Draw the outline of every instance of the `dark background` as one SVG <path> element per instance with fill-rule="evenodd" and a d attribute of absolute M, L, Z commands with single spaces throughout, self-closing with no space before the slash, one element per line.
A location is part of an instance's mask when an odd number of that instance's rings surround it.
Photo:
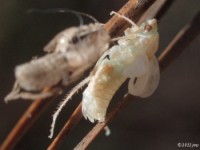
<path fill-rule="evenodd" d="M 109 137 L 105 137 L 103 133 L 98 136 L 88 149 L 103 150 L 108 150 L 113 149 L 118 150 L 125 149 L 130 150 L 134 149 L 141 150 L 171 150 L 182 149 L 177 147 L 177 143 L 187 142 L 200 144 L 200 66 L 200 39 L 198 36 L 187 48 L 170 67 L 162 73 L 161 80 L 158 89 L 150 98 L 142 99 L 138 98 L 131 102 L 112 122 L 109 126 L 112 132 Z M 4 104 L 4 96 L 11 90 L 14 79 L 14 67 L 19 64 L 29 61 L 34 56 L 38 56 L 43 54 L 42 49 L 55 34 L 69 26 L 79 25 L 79 22 L 75 16 L 68 14 L 38 14 L 40 13 L 29 14 L 25 13 L 32 8 L 39 8 L 43 9 L 50 8 L 67 8 L 91 14 L 101 22 L 105 22 L 110 18 L 109 13 L 113 10 L 117 11 L 126 1 L 124 0 L 65 0 L 41 0 L 36 1 L 14 0 L 10 1 L 6 0 L 0 0 L 0 96 L 0 143 L 2 143 L 6 136 L 16 123 L 23 113 L 31 103 L 30 101 L 15 101 L 8 104 Z M 176 34 L 186 23 L 190 21 L 200 8 L 200 0 L 176 0 L 165 15 L 159 20 L 160 46 L 158 54 L 165 48 Z M 39 150 L 46 149 L 51 141 L 48 137 L 51 120 L 51 116 L 62 96 L 60 96 L 39 119 L 16 146 L 15 150 Z M 83 137 L 93 125 L 83 119 L 80 123 L 65 140 L 60 149 L 72 149 Z M 80 94 L 73 97 L 74 101 L 68 104 L 59 116 L 56 128 L 56 134 L 61 128 L 78 102 L 82 99 Z M 119 96 L 113 99 L 118 100 L 127 92 L 127 84 L 118 91 Z"/>

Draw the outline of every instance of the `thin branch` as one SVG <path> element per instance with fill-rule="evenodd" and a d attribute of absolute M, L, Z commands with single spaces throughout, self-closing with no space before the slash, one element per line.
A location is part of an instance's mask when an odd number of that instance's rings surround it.
<path fill-rule="evenodd" d="M 189 44 L 190 41 L 191 43 L 191 40 L 195 39 L 200 32 L 199 23 L 200 25 L 200 13 L 199 13 L 195 16 L 194 20 L 183 28 L 172 41 L 169 45 L 164 51 L 159 58 L 160 68 L 161 66 L 161 71 L 162 71 L 173 61 L 177 58 Z M 75 148 L 77 150 L 82 150 L 86 149 L 89 145 L 95 138 L 103 129 L 108 123 L 112 121 L 112 120 L 116 115 L 118 113 L 122 110 L 127 102 L 131 100 L 127 95 L 123 100 L 118 103 L 118 104 L 114 109 L 108 116 L 108 117 L 104 123 L 97 123 L 95 126 L 82 140 Z M 190 40 L 189 41 L 189 42 L 186 41 Z"/>
<path fill-rule="evenodd" d="M 53 99 L 53 98 L 49 99 L 38 99 L 33 102 L 26 111 L 20 119 L 13 129 L 9 134 L 3 143 L 0 148 L 0 150 L 8 150 L 13 149 L 15 145 L 28 130 L 35 121 L 40 115 L 48 106 Z M 45 88 L 43 92 L 47 92 L 51 90 L 50 88 Z"/>
<path fill-rule="evenodd" d="M 118 103 L 115 107 L 109 114 L 106 119 L 105 122 L 99 123 L 96 124 L 92 130 L 90 130 L 90 131 L 82 140 L 74 149 L 75 150 L 85 150 L 89 145 L 96 137 L 107 125 L 107 124 L 111 122 L 114 118 L 123 108 L 127 106 L 127 104 L 133 100 L 133 96 L 131 96 L 127 94 L 124 97 L 124 99 L 118 102 Z"/>
<path fill-rule="evenodd" d="M 63 137 L 71 131 L 73 127 L 77 125 L 81 119 L 82 117 L 81 104 L 81 102 L 72 114 L 70 118 L 69 118 L 67 122 L 57 136 L 53 141 L 48 148 L 48 150 L 52 150 L 57 149 L 60 145 L 63 139 Z"/>
<path fill-rule="evenodd" d="M 159 58 L 161 71 L 162 71 L 175 59 L 181 54 L 185 47 L 187 47 L 191 42 L 192 41 L 200 34 L 200 26 L 199 28 L 200 22 L 200 12 L 197 13 L 197 14 L 191 22 L 184 26 L 180 32 L 178 33 L 167 47 L 163 53 L 161 54 Z"/>
<path fill-rule="evenodd" d="M 138 19 L 146 9 L 152 5 L 155 0 L 129 0 L 118 12 L 118 13 L 123 15 L 133 20 L 133 21 L 137 21 Z M 122 18 L 115 16 L 113 16 L 105 25 L 105 30 L 109 32 L 112 37 L 120 35 L 130 24 L 126 24 L 128 23 Z"/>
<path fill-rule="evenodd" d="M 17 142 L 26 132 L 34 122 L 48 105 L 50 102 L 51 101 L 47 99 L 45 100 L 35 100 L 24 114 L 15 127 L 8 136 L 5 141 L 1 146 L 0 148 L 1 150 L 5 150 L 12 149 Z M 125 24 L 124 26 L 123 20 L 119 21 L 121 19 L 116 17 L 114 20 L 114 16 L 106 25 L 107 25 L 107 30 L 114 34 L 118 34 L 123 31 L 126 27 L 127 25 Z M 120 11 L 120 13 L 125 15 L 129 17 L 131 17 L 132 12 L 135 8 L 135 11 L 134 16 L 136 13 L 138 17 L 141 12 L 142 11 L 137 11 L 138 7 L 136 7 L 137 0 L 130 0 Z M 117 32 L 120 27 L 121 26 L 125 27 L 123 28 Z M 149 0 L 149 4 L 153 2 L 153 0 Z M 142 3 L 142 5 L 146 4 L 145 6 L 147 7 L 148 5 L 146 3 Z M 48 88 L 45 90 L 49 90 Z M 131 9 L 126 9 L 129 8 Z M 31 114 L 31 119 L 30 117 Z"/>
<path fill-rule="evenodd" d="M 57 149 L 65 136 L 66 136 L 77 123 L 76 121 L 74 124 L 72 120 L 76 117 L 81 118 L 82 116 L 80 105 L 82 104 L 79 104 L 79 105 L 77 108 L 70 117 L 62 129 L 53 141 L 49 146 L 48 149 Z M 141 12 L 140 9 L 144 10 L 143 9 L 144 6 L 145 8 L 149 7 L 154 1 L 151 0 L 145 3 L 141 0 L 137 1 L 138 0 L 130 0 L 120 9 L 118 13 L 122 14 L 122 15 L 131 17 L 130 14 L 132 14 L 132 18 L 133 17 L 137 18 L 138 13 Z M 106 30 L 110 33 L 115 33 L 116 36 L 116 31 L 119 35 L 121 31 L 118 30 L 118 28 L 124 28 L 123 25 L 128 25 L 127 21 L 123 21 L 125 20 L 121 18 L 116 16 L 113 16 L 105 25 L 105 30 Z M 158 12 L 160 11 L 163 5 L 156 5 L 158 6 L 153 9 L 157 10 L 159 10 L 155 12 Z M 161 0 L 154 3 L 165 3 Z M 75 119 L 77 122 L 78 120 Z M 144 19 L 146 18 L 144 17 L 143 17 Z M 163 0 L 165 1 L 167 0 Z M 153 13 L 155 14 L 157 13 Z M 146 16 L 148 16 L 147 14 Z"/>
<path fill-rule="evenodd" d="M 165 10 L 167 6 L 168 9 L 169 6 L 174 0 L 169 0 L 171 1 L 167 0 L 159 0 L 155 2 L 150 6 L 150 7 L 140 18 L 138 22 L 138 24 L 141 24 L 145 20 L 154 18 L 159 19 L 158 17 L 162 16 L 163 15 L 160 15 L 165 13 L 164 8 Z M 169 3 L 170 1 L 170 4 Z"/>
<path fill-rule="evenodd" d="M 71 116 L 57 136 L 50 145 L 48 149 L 55 150 L 53 149 L 57 149 L 63 140 L 75 126 L 77 122 L 72 126 L 72 120 L 74 120 L 74 117 L 78 117 L 80 114 L 82 118 L 82 113 L 80 108 L 78 112 L 77 111 L 77 109 L 76 109 Z M 149 18 L 154 18 L 154 16 L 155 16 L 163 10 L 164 4 L 168 1 L 166 0 L 159 0 L 155 2 L 153 1 L 150 2 L 154 4 L 146 11 L 150 12 L 149 9 L 152 10 L 152 7 L 154 10 L 152 11 L 154 12 L 149 15 L 145 12 L 143 16 L 141 17 L 140 21 L 143 21 Z M 105 24 L 105 28 L 108 32 L 112 32 L 115 35 L 120 33 L 117 29 L 119 26 L 122 27 L 124 20 L 119 17 L 114 16 Z M 138 13 L 139 12 L 138 8 L 138 4 L 137 0 L 131 0 L 133 1 L 129 1 L 117 12 L 123 15 L 128 16 L 128 13 L 130 18 L 131 11 L 134 12 L 136 12 L 136 8 Z M 141 9 L 145 6 L 140 6 L 140 10 Z M 138 14 L 136 13 L 131 17 L 133 17 Z M 128 23 L 125 20 L 126 25 L 126 27 Z M 148 6 L 150 6 L 150 3 L 148 3 Z M 75 111 L 76 112 L 78 113 L 76 115 Z M 79 104 L 78 108 L 80 106 Z M 118 33 L 115 33 L 116 32 Z"/>
<path fill-rule="evenodd" d="M 6 138 L 2 145 L 1 144 L 0 150 L 8 150 L 12 149 L 15 145 L 22 137 L 28 130 L 31 126 L 42 113 L 45 108 L 49 105 L 51 101 L 46 99 L 45 100 L 39 99 L 40 100 L 35 100 L 29 107 L 21 118 L 14 127 Z M 120 11 L 120 13 L 125 15 L 130 16 L 131 12 L 136 11 L 138 4 L 138 0 L 131 0 L 127 2 L 127 3 Z M 120 28 L 121 24 L 118 24 L 118 22 L 124 22 L 124 20 L 119 21 L 120 18 L 115 16 L 105 25 L 107 26 L 106 29 L 111 32 L 118 31 L 115 29 Z M 28 115 L 26 114 L 30 114 L 32 115 L 31 118 L 26 116 Z M 139 0 L 139 1 L 143 1 L 144 0 Z M 154 0 L 150 0 L 148 1 L 152 1 Z M 44 93 L 46 90 L 45 88 Z M 48 90 L 50 89 L 48 88 L 47 88 Z"/>

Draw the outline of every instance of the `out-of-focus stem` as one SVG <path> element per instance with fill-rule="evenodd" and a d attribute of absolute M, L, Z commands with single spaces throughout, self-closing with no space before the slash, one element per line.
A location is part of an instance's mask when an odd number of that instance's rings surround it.
<path fill-rule="evenodd" d="M 49 99 L 38 99 L 33 102 L 20 119 L 13 129 L 9 134 L 3 143 L 0 148 L 0 150 L 9 150 L 13 149 L 15 145 L 28 130 L 35 121 L 40 115 L 48 106 L 53 99 L 53 98 Z M 45 88 L 43 92 L 47 92 L 51 90 L 50 88 Z"/>

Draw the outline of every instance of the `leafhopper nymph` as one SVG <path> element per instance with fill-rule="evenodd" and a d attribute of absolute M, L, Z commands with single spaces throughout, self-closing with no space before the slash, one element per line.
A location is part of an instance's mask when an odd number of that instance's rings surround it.
<path fill-rule="evenodd" d="M 158 62 L 155 56 L 158 46 L 159 35 L 157 31 L 157 22 L 154 18 L 141 24 L 139 27 L 129 20 L 133 26 L 125 30 L 124 36 L 119 38 L 118 43 L 119 44 L 112 47 L 101 57 L 99 62 L 96 63 L 94 76 L 92 76 L 88 86 L 83 93 L 82 111 L 85 118 L 88 118 L 92 123 L 96 120 L 101 122 L 105 120 L 106 111 L 109 104 L 113 96 L 117 90 L 127 78 L 132 78 L 129 82 L 128 91 L 130 94 L 141 97 L 148 97 L 154 92 L 158 85 L 160 75 Z"/>

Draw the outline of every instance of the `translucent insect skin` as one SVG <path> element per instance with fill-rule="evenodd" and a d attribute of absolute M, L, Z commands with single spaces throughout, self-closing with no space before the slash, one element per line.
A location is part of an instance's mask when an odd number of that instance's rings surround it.
<path fill-rule="evenodd" d="M 27 63 L 17 66 L 15 70 L 16 84 L 17 82 L 18 87 L 28 92 L 40 91 L 46 87 L 53 86 L 61 82 L 65 86 L 73 82 L 87 69 L 93 65 L 99 57 L 104 50 L 108 48 L 109 38 L 109 34 L 103 30 L 103 26 L 97 23 L 95 24 L 84 25 L 79 27 L 72 27 L 65 30 L 61 32 L 57 35 L 45 46 L 44 51 L 48 52 L 49 54 Z M 32 94 L 24 96 L 24 93 L 17 93 L 15 87 L 12 92 L 5 98 L 6 101 L 11 99 L 24 98 L 35 99 L 35 96 L 32 96 Z"/>
<path fill-rule="evenodd" d="M 82 111 L 85 118 L 90 120 L 93 123 L 96 119 L 100 122 L 104 121 L 108 105 L 116 91 L 127 78 L 131 78 L 129 85 L 129 93 L 136 95 L 134 96 L 146 97 L 150 96 L 155 90 L 157 88 L 159 80 L 159 68 L 156 57 L 154 55 L 157 50 L 159 37 L 157 30 L 157 23 L 155 19 L 144 22 L 140 27 L 135 26 L 127 29 L 124 33 L 125 35 L 118 40 L 118 45 L 114 46 L 107 51 L 100 59 L 97 63 L 95 68 L 94 75 L 91 76 L 91 80 L 88 86 L 83 93 Z"/>
<path fill-rule="evenodd" d="M 31 62 L 27 63 L 17 66 L 15 70 L 15 74 L 17 81 L 21 88 L 25 89 L 28 91 L 38 91 L 50 86 L 57 84 L 59 81 L 63 80 L 62 83 L 65 84 L 69 78 L 69 69 L 70 67 L 67 60 L 66 54 L 60 53 L 52 53 L 47 55 L 36 60 L 32 60 Z"/>

